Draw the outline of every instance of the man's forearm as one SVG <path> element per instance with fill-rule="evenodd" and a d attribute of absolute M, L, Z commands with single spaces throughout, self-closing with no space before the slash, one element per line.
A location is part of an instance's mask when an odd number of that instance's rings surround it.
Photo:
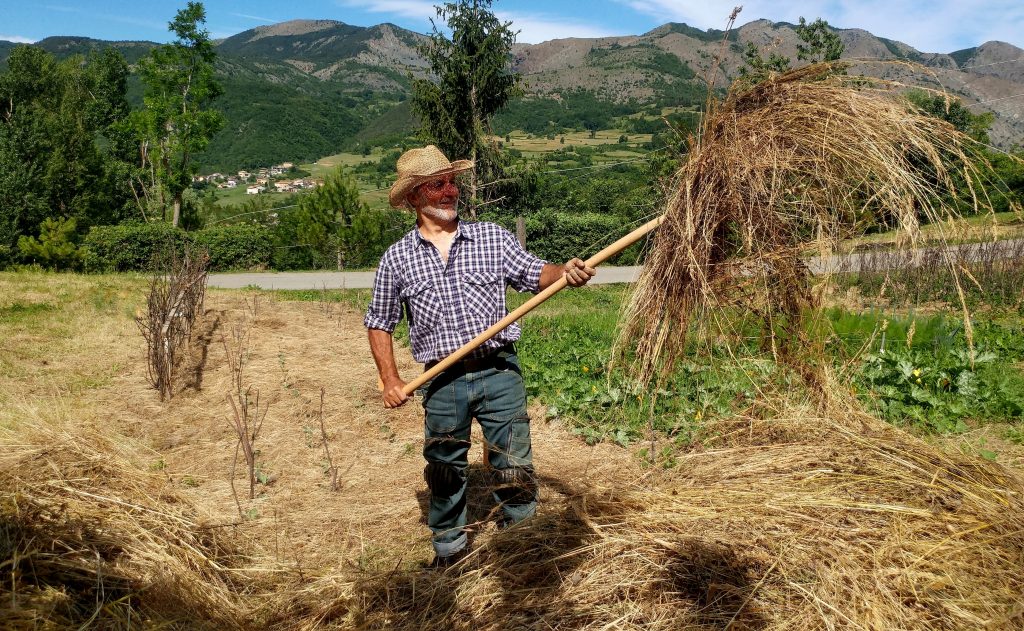
<path fill-rule="evenodd" d="M 539 289 L 542 291 L 547 288 L 561 278 L 564 274 L 564 266 L 549 263 L 545 263 L 540 274 Z"/>
<path fill-rule="evenodd" d="M 578 287 L 585 285 L 596 273 L 595 269 L 586 265 L 586 263 L 578 258 L 573 258 L 563 266 L 547 263 L 542 267 L 539 285 L 539 291 L 543 291 L 564 276 L 569 286 Z"/>
<path fill-rule="evenodd" d="M 368 335 L 371 352 L 382 380 L 386 380 L 391 377 L 399 377 L 393 351 L 393 341 L 392 334 L 386 331 L 372 328 L 368 330 Z"/>

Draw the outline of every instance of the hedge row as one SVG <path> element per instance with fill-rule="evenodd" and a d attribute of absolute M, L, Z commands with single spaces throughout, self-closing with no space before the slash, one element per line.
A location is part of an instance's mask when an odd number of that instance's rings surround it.
<path fill-rule="evenodd" d="M 334 254 L 320 262 L 308 248 L 275 247 L 275 239 L 289 241 L 288 234 L 274 234 L 271 228 L 252 224 L 239 224 L 208 228 L 193 232 L 186 232 L 164 223 L 128 223 L 118 225 L 93 227 L 83 241 L 86 251 L 84 266 L 87 271 L 100 272 L 144 271 L 149 269 L 154 253 L 169 244 L 181 250 L 188 244 L 206 248 L 210 257 L 210 269 L 214 271 L 240 270 L 293 269 L 334 265 Z M 625 233 L 627 228 L 619 216 L 594 213 L 567 213 L 547 211 L 533 214 L 526 219 L 527 249 L 539 257 L 555 262 L 562 262 L 576 256 L 586 258 Z M 377 229 L 369 230 L 356 221 L 349 229 L 360 247 L 350 246 L 346 262 L 350 266 L 373 266 L 389 243 L 399 239 L 408 226 L 393 225 L 382 217 L 366 218 Z M 634 245 L 610 261 L 616 264 L 636 264 L 643 256 L 642 245 Z M 515 232 L 514 215 L 482 215 L 483 220 L 494 221 Z"/>
<path fill-rule="evenodd" d="M 526 249 L 535 255 L 551 262 L 562 263 L 574 257 L 586 259 L 628 232 L 632 227 L 620 216 L 595 213 L 569 213 L 549 211 L 542 211 L 527 217 L 525 221 L 526 235 Z M 635 265 L 643 260 L 644 246 L 642 241 L 610 259 L 610 263 L 620 265 Z M 490 215 L 482 218 L 501 224 L 515 234 L 515 217 L 508 215 Z"/>
<path fill-rule="evenodd" d="M 154 253 L 169 245 L 182 250 L 187 244 L 206 248 L 210 257 L 210 269 L 214 271 L 239 270 L 262 270 L 270 267 L 273 250 L 271 232 L 266 228 L 258 225 L 242 224 L 210 228 L 194 232 L 186 232 L 165 223 L 127 223 L 118 225 L 96 226 L 90 229 L 83 242 L 86 249 L 84 265 L 87 271 L 102 272 L 144 271 L 150 269 Z"/>

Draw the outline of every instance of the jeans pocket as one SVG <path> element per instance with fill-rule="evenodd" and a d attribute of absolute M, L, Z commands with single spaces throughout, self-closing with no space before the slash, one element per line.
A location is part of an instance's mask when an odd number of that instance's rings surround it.
<path fill-rule="evenodd" d="M 423 387 L 423 396 L 422 400 L 425 417 L 425 424 L 428 432 L 437 435 L 450 434 L 459 428 L 460 415 L 458 402 L 456 396 L 456 386 L 454 380 L 445 378 L 442 374 Z"/>
<path fill-rule="evenodd" d="M 509 466 L 515 466 L 519 467 L 532 465 L 532 446 L 530 430 L 530 420 L 529 416 L 525 414 L 512 420 L 509 434 L 508 455 L 508 462 Z"/>

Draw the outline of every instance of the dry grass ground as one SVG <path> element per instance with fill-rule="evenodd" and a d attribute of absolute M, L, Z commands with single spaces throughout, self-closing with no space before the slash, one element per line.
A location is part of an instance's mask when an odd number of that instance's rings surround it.
<path fill-rule="evenodd" d="M 163 403 L 146 380 L 143 342 L 132 319 L 145 294 L 146 279 L 22 273 L 0 275 L 0 330 L 5 338 L 5 351 L 0 356 L 0 443 L 34 449 L 31 439 L 98 432 L 129 453 L 135 471 L 159 480 L 159 490 L 194 508 L 193 520 L 204 528 L 225 528 L 258 563 L 290 577 L 351 574 L 422 566 L 432 555 L 424 514 L 426 496 L 422 476 L 422 413 L 413 403 L 393 412 L 382 409 L 360 315 L 347 307 L 279 301 L 268 295 L 209 291 L 205 316 L 196 326 L 197 343 L 177 396 Z M 270 408 L 256 447 L 261 470 L 268 477 L 252 502 L 245 499 L 242 466 L 235 472 L 245 518 L 240 519 L 229 481 L 235 445 L 226 395 L 232 385 L 222 335 L 230 339 L 232 327 L 251 327 L 243 375 L 244 384 L 256 387 Z M 545 502 L 559 503 L 561 481 L 637 474 L 629 453 L 608 445 L 587 447 L 564 430 L 539 423 L 534 427 L 538 469 L 551 476 L 542 493 Z M 475 493 L 471 510 L 481 532 L 494 530 L 488 519 L 491 508 L 477 444 L 473 449 Z M 330 490 L 318 420 L 320 388 L 325 389 L 323 415 L 334 463 L 339 469 L 339 491 Z M 405 347 L 398 347 L 400 367 L 407 376 L 418 371 Z"/>
<path fill-rule="evenodd" d="M 210 291 L 185 389 L 165 404 L 146 384 L 141 337 L 131 319 L 145 292 L 145 278 L 0 273 L 0 534 L 10 572 L 0 588 L 0 615 L 12 628 L 149 627 L 188 629 L 428 629 L 1018 629 L 1024 621 L 1024 482 L 1017 473 L 974 456 L 940 450 L 856 412 L 831 420 L 800 404 L 766 405 L 711 428 L 703 443 L 678 455 L 679 466 L 672 471 L 643 470 L 626 450 L 609 445 L 587 446 L 561 428 L 535 421 L 535 450 L 543 487 L 539 518 L 510 531 L 494 532 L 486 518 L 491 505 L 482 491 L 478 446 L 473 452 L 475 551 L 461 566 L 441 575 L 419 569 L 431 552 L 422 516 L 422 417 L 412 404 L 394 412 L 381 409 L 359 314 L 338 305 L 284 302 L 265 295 Z M 266 481 L 239 517 L 228 480 L 235 446 L 225 396 L 231 380 L 220 335 L 252 325 L 243 382 L 257 387 L 270 408 L 257 447 Z M 317 418 L 320 388 L 325 390 L 324 418 L 341 489 L 329 489 Z M 400 348 L 400 369 L 409 376 L 419 369 Z"/>

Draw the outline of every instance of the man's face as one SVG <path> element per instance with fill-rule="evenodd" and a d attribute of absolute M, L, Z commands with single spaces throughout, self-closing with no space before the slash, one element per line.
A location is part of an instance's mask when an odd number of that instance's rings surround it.
<path fill-rule="evenodd" d="M 454 181 L 453 176 L 447 175 L 424 183 L 414 188 L 410 200 L 416 209 L 429 212 L 430 210 L 441 211 L 446 218 L 455 214 L 459 195 L 459 190 Z"/>

